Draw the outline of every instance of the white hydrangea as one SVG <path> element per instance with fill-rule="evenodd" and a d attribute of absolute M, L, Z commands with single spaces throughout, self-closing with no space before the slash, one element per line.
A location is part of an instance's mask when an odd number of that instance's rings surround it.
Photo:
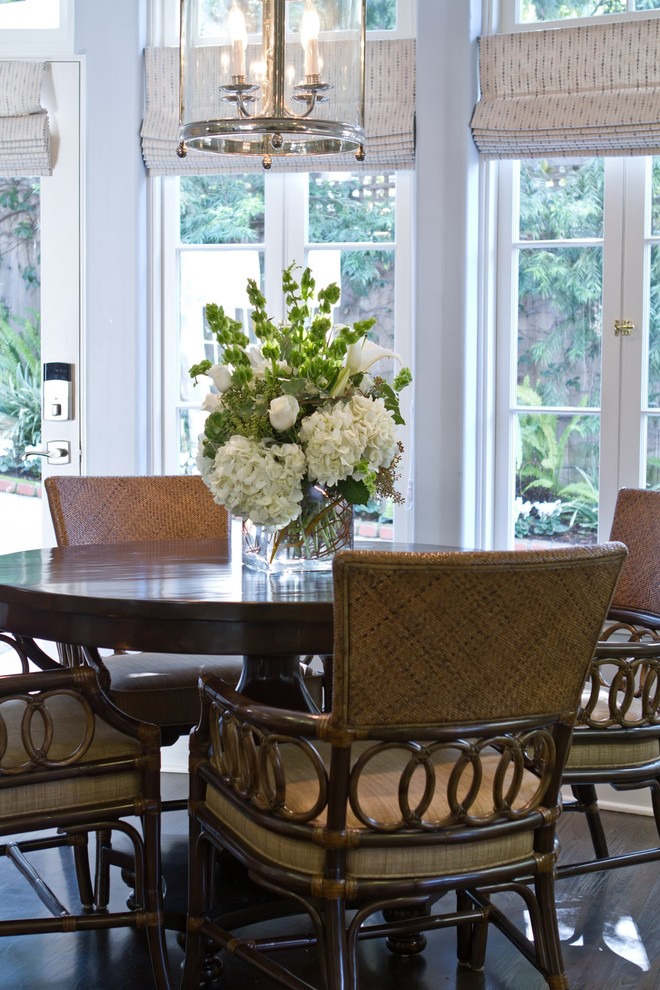
<path fill-rule="evenodd" d="M 381 398 L 374 399 L 363 395 L 356 395 L 348 400 L 324 405 L 301 422 L 299 433 L 306 455 L 309 478 L 325 486 L 332 486 L 349 476 L 362 477 L 355 469 L 359 462 L 366 461 L 369 470 L 374 471 L 390 465 L 396 451 L 395 423 Z"/>
<path fill-rule="evenodd" d="M 256 524 L 281 528 L 299 516 L 301 510 L 302 482 L 306 467 L 305 455 L 298 444 L 269 444 L 263 441 L 256 443 L 243 436 L 234 435 L 219 449 L 213 462 L 203 457 L 200 466 L 202 475 L 214 494 L 214 499 L 233 514 L 252 520 Z"/>

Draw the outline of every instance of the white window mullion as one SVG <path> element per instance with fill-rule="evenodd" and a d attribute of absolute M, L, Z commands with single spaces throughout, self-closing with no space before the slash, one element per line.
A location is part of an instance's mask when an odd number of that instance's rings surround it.
<path fill-rule="evenodd" d="M 306 264 L 307 215 L 309 190 L 309 173 L 291 173 L 287 178 L 283 203 L 285 214 L 282 269 L 293 262 L 304 268 Z"/>
<path fill-rule="evenodd" d="M 516 380 L 515 351 L 513 347 L 512 328 L 517 325 L 518 288 L 517 283 L 517 253 L 514 249 L 519 211 L 518 198 L 518 183 L 513 162 L 502 162 L 497 165 L 499 171 L 498 210 L 499 221 L 498 232 L 497 298 L 496 311 L 497 369 L 496 378 L 495 477 L 494 481 L 495 501 L 493 540 L 496 549 L 510 546 L 513 535 L 513 507 L 509 498 L 515 466 L 514 429 L 515 413 L 511 411 L 516 399 Z"/>
<path fill-rule="evenodd" d="M 156 341 L 161 338 L 159 369 L 160 373 L 161 413 L 160 421 L 153 424 L 154 473 L 178 474 L 178 437 L 180 401 L 179 378 L 179 261 L 179 213 L 178 178 L 164 177 L 154 181 L 152 223 L 160 213 L 161 220 L 160 241 L 156 237 L 156 229 L 152 241 L 152 268 L 153 272 L 152 295 L 152 334 Z M 162 317 L 159 325 L 157 316 L 158 312 Z M 158 258 L 158 244 L 162 254 Z"/>
<path fill-rule="evenodd" d="M 624 259 L 622 274 L 622 300 L 620 318 L 630 320 L 635 328 L 630 335 L 617 337 L 620 349 L 621 377 L 621 437 L 620 464 L 618 487 L 645 487 L 644 467 L 646 444 L 646 432 L 643 421 L 643 411 L 648 403 L 643 388 L 645 381 L 645 353 L 648 340 L 650 257 L 649 229 L 651 185 L 651 158 L 638 158 L 625 161 L 624 195 L 625 199 Z M 605 329 L 608 334 L 614 333 L 611 325 Z"/>
<path fill-rule="evenodd" d="M 622 272 L 625 226 L 625 207 L 623 195 L 624 165 L 622 159 L 613 158 L 605 161 L 603 277 L 601 404 L 599 483 L 600 502 L 599 513 L 599 539 L 608 538 L 620 476 L 620 422 L 621 408 L 620 375 L 620 338 L 614 336 L 614 321 L 621 318 L 622 298 Z"/>

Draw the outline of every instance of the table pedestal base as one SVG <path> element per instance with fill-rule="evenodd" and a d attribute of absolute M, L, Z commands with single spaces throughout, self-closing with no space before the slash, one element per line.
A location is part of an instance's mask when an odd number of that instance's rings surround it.
<path fill-rule="evenodd" d="M 266 655 L 250 655 L 243 658 L 243 670 L 236 690 L 256 701 L 275 707 L 314 712 L 319 712 L 318 708 L 306 687 L 302 675 L 299 655 L 276 656 Z"/>

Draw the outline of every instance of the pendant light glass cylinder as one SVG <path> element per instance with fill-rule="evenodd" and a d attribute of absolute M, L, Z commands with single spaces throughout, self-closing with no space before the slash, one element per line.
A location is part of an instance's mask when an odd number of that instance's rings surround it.
<path fill-rule="evenodd" d="M 261 156 L 265 168 L 277 157 L 296 155 L 318 155 L 354 152 L 360 161 L 364 156 L 364 69 L 366 0 L 220 0 L 212 6 L 205 0 L 181 0 L 180 79 L 180 155 L 190 148 L 211 153 Z"/>

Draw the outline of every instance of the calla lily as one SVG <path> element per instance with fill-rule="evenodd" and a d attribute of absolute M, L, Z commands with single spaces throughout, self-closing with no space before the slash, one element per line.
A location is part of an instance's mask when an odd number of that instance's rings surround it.
<path fill-rule="evenodd" d="M 353 344 L 349 345 L 346 357 L 346 365 L 350 370 L 350 375 L 366 372 L 374 363 L 383 358 L 392 358 L 402 364 L 402 359 L 400 355 L 364 337 Z"/>
<path fill-rule="evenodd" d="M 250 344 L 244 349 L 247 355 L 253 372 L 256 377 L 263 377 L 268 362 L 267 362 L 262 353 L 260 345 L 256 344 Z"/>
<path fill-rule="evenodd" d="M 345 364 L 339 374 L 330 394 L 334 397 L 342 394 L 350 377 L 359 373 L 364 373 L 375 363 L 383 358 L 393 358 L 401 364 L 402 360 L 401 356 L 391 350 L 385 348 L 370 340 L 366 336 L 348 346 Z"/>

